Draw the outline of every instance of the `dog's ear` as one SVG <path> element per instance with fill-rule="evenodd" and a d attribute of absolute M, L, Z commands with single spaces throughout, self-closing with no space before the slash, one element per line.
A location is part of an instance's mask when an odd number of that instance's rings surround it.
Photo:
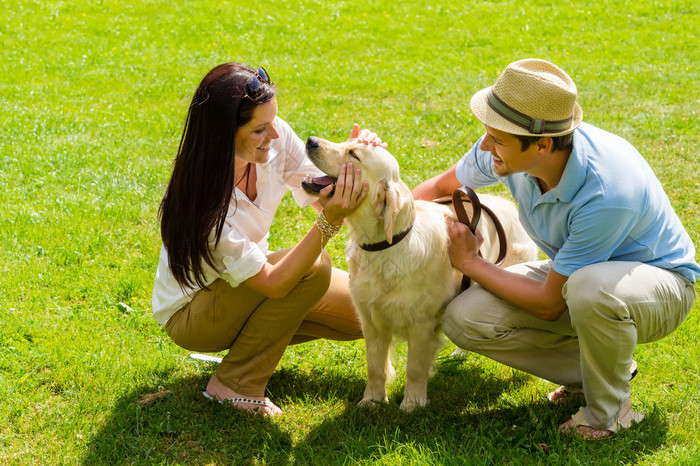
<path fill-rule="evenodd" d="M 388 180 L 384 179 L 379 181 L 375 201 L 375 214 L 384 222 L 384 233 L 390 245 L 393 238 L 393 226 L 399 211 L 399 196 L 395 187 Z"/>

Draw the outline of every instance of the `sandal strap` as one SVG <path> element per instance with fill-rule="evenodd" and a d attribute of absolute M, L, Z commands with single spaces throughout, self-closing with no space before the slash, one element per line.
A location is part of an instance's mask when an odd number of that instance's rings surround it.
<path fill-rule="evenodd" d="M 265 401 L 256 400 L 243 397 L 236 397 L 232 398 L 228 398 L 221 401 L 232 404 L 239 403 L 243 403 L 256 405 L 263 406 L 267 406 L 267 400 Z"/>
<path fill-rule="evenodd" d="M 235 397 L 231 398 L 223 399 L 216 398 L 210 395 L 206 391 L 202 392 L 202 393 L 205 398 L 211 401 L 216 401 L 221 404 L 226 403 L 232 404 L 239 403 L 243 403 L 256 405 L 260 406 L 273 407 L 270 401 L 266 399 L 265 401 L 256 400 L 244 397 Z"/>
<path fill-rule="evenodd" d="M 633 421 L 637 423 L 641 422 L 645 418 L 644 414 L 630 409 L 625 415 L 618 418 L 609 429 L 610 431 L 615 432 L 626 429 L 631 427 Z"/>

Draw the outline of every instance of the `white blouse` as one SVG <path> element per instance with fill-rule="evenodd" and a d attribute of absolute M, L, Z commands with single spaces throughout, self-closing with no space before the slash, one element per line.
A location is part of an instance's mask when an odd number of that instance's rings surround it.
<path fill-rule="evenodd" d="M 215 246 L 214 230 L 210 235 L 209 242 L 216 269 L 212 269 L 203 261 L 205 284 L 209 285 L 220 277 L 234 287 L 260 272 L 266 260 L 270 227 L 275 213 L 287 190 L 291 190 L 295 201 L 302 207 L 310 205 L 317 198 L 307 194 L 300 185 L 307 175 L 317 176 L 321 173 L 306 156 L 304 144 L 285 121 L 276 116 L 275 124 L 280 137 L 272 141 L 269 161 L 263 164 L 255 164 L 257 198 L 253 201 L 249 200 L 245 193 L 237 188 L 231 200 L 219 243 Z M 153 317 L 163 326 L 175 312 L 192 300 L 199 288 L 183 291 L 172 275 L 168 265 L 168 253 L 162 245 L 152 296 Z"/>

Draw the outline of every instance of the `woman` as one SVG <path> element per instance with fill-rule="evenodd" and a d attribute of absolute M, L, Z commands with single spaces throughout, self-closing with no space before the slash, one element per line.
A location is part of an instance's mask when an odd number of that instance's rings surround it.
<path fill-rule="evenodd" d="M 277 117 L 276 91 L 263 67 L 256 71 L 234 62 L 217 66 L 204 77 L 193 98 L 168 187 L 160 207 L 162 246 L 153 294 L 153 313 L 175 343 L 186 349 L 207 352 L 229 350 L 208 383 L 203 396 L 247 410 L 275 416 L 283 412 L 263 395 L 267 384 L 287 345 L 319 338 L 349 340 L 363 337 L 349 295 L 347 273 L 330 267 L 330 258 L 323 247 L 339 229 L 345 217 L 366 197 L 367 187 L 351 164 L 341 167 L 333 196 L 330 186 L 321 191 L 315 207 L 320 211 L 317 221 L 295 247 L 269 254 L 267 240 L 274 213 L 288 188 L 300 205 L 309 205 L 314 200 L 299 187 L 306 175 L 319 173 L 306 157 L 303 144 L 286 122 Z M 370 144 L 382 144 L 375 134 L 354 125 L 350 135 Z"/>

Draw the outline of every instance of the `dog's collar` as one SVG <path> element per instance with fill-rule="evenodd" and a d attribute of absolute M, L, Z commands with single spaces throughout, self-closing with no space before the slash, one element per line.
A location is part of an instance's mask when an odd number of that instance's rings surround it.
<path fill-rule="evenodd" d="M 412 224 L 408 229 L 392 237 L 392 242 L 384 241 L 376 243 L 366 244 L 359 244 L 359 247 L 363 250 L 372 252 L 384 250 L 389 248 L 394 245 L 395 245 L 408 235 L 412 228 Z"/>

